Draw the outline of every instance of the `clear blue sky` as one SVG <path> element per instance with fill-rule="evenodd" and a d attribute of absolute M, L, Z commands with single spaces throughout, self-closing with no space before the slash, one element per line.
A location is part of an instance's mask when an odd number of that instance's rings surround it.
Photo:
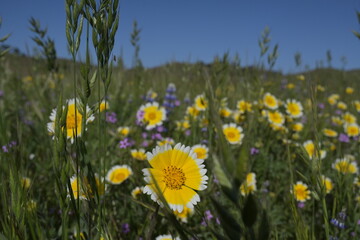
<path fill-rule="evenodd" d="M 133 21 L 137 20 L 139 26 L 142 30 L 140 43 L 141 47 L 140 54 L 143 64 L 147 67 L 157 66 L 170 61 L 198 61 L 211 62 L 215 55 L 221 55 L 228 50 L 232 56 L 238 51 L 242 64 L 252 64 L 259 59 L 259 53 L 258 40 L 265 26 L 269 26 L 271 30 L 272 44 L 279 43 L 279 58 L 274 68 L 287 72 L 295 70 L 294 55 L 298 50 L 302 55 L 303 63 L 311 67 L 315 66 L 316 61 L 323 60 L 326 66 L 326 50 L 331 49 L 334 67 L 341 67 L 340 56 L 346 56 L 348 63 L 346 69 L 360 68 L 360 41 L 352 34 L 352 30 L 360 31 L 360 26 L 357 21 L 355 11 L 360 9 L 360 0 L 354 0 L 207 0 L 120 0 L 120 24 L 115 43 L 114 54 L 119 55 L 122 48 L 125 64 L 131 66 L 134 50 L 130 44 L 130 37 Z M 29 28 L 28 18 L 32 17 L 39 19 L 42 25 L 48 27 L 48 35 L 55 40 L 58 56 L 68 58 L 67 45 L 65 34 L 65 0 L 1 0 L 0 15 L 3 19 L 3 24 L 0 30 L 0 37 L 8 33 L 12 34 L 7 43 L 26 52 L 26 45 L 31 52 L 34 45 L 31 39 L 32 34 Z"/>

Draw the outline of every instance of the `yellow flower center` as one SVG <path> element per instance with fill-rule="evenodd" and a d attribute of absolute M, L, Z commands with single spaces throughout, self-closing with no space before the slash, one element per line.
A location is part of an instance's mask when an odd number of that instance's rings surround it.
<path fill-rule="evenodd" d="M 288 106 L 288 110 L 290 113 L 290 114 L 294 115 L 298 115 L 300 112 L 300 107 L 295 103 L 289 103 Z"/>
<path fill-rule="evenodd" d="M 151 120 L 155 120 L 156 118 L 156 113 L 154 112 L 150 112 L 148 115 L 148 119 Z"/>
<path fill-rule="evenodd" d="M 118 172 L 114 171 L 114 172 L 111 177 L 110 176 L 111 181 L 119 183 L 117 182 L 120 182 L 125 181 L 123 180 L 127 177 L 126 176 L 123 172 Z"/>
<path fill-rule="evenodd" d="M 303 186 L 296 186 L 295 189 L 295 195 L 297 200 L 301 201 L 307 199 L 309 194 L 307 188 Z"/>
<path fill-rule="evenodd" d="M 164 177 L 163 182 L 167 185 L 165 186 L 169 188 L 172 190 L 180 190 L 185 183 L 186 178 L 184 173 L 183 170 L 174 166 L 168 166 L 168 167 L 163 169 Z"/>
<path fill-rule="evenodd" d="M 66 121 L 66 127 L 67 129 L 71 129 L 80 128 L 81 126 L 82 116 L 79 112 L 79 111 L 75 110 L 75 106 L 74 105 L 70 105 L 68 108 L 67 116 Z M 74 112 L 76 111 L 76 113 Z"/>

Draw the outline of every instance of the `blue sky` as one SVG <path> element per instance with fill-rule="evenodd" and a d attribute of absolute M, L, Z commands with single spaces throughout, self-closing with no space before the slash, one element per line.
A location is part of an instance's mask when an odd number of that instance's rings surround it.
<path fill-rule="evenodd" d="M 342 67 L 340 57 L 345 56 L 348 62 L 346 69 L 360 68 L 360 41 L 352 34 L 352 30 L 360 31 L 355 12 L 360 9 L 360 1 L 356 0 L 253 0 L 120 0 L 120 23 L 113 54 L 119 55 L 122 48 L 124 60 L 127 66 L 131 66 L 134 50 L 130 43 L 130 37 L 133 21 L 137 20 L 139 26 L 142 30 L 140 37 L 140 56 L 145 67 L 152 67 L 172 61 L 198 61 L 211 62 L 216 55 L 222 55 L 228 51 L 233 57 L 236 52 L 240 55 L 242 65 L 251 65 L 259 60 L 259 53 L 258 40 L 265 26 L 269 26 L 271 30 L 272 45 L 279 44 L 279 58 L 274 68 L 287 72 L 295 71 L 294 54 L 299 51 L 302 55 L 303 63 L 313 67 L 317 61 L 323 60 L 326 66 L 326 51 L 331 50 L 333 61 L 332 65 L 336 67 Z M 0 12 L 3 22 L 0 32 L 0 37 L 8 33 L 12 34 L 7 43 L 25 52 L 29 49 L 31 54 L 34 44 L 31 39 L 33 35 L 29 29 L 28 18 L 33 17 L 40 20 L 41 26 L 48 26 L 48 35 L 55 40 L 58 56 L 63 57 L 69 57 L 67 50 L 67 43 L 65 35 L 65 0 L 14 0 L 10 1 L 2 0 Z"/>

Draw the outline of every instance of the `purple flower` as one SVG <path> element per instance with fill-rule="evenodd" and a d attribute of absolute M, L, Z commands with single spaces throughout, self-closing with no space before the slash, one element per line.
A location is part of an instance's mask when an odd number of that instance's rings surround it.
<path fill-rule="evenodd" d="M 178 100 L 177 100 L 174 102 L 175 106 L 180 106 L 181 102 Z"/>
<path fill-rule="evenodd" d="M 212 215 L 210 210 L 206 210 L 205 213 L 205 217 L 207 221 L 211 220 L 213 217 L 213 215 Z"/>
<path fill-rule="evenodd" d="M 305 207 L 305 203 L 303 202 L 298 202 L 297 207 L 300 208 L 304 208 Z"/>
<path fill-rule="evenodd" d="M 325 108 L 325 104 L 323 103 L 318 103 L 318 106 L 317 104 L 318 108 L 323 109 Z"/>
<path fill-rule="evenodd" d="M 149 135 L 145 132 L 142 133 L 142 138 L 146 139 L 148 136 Z"/>
<path fill-rule="evenodd" d="M 166 128 L 162 126 L 158 126 L 156 130 L 157 130 L 157 132 L 161 133 L 166 131 Z"/>
<path fill-rule="evenodd" d="M 117 121 L 116 113 L 114 112 L 106 112 L 106 121 L 110 123 L 116 123 Z"/>
<path fill-rule="evenodd" d="M 186 136 L 190 136 L 191 132 L 192 131 L 188 129 L 188 130 L 185 131 L 185 134 Z"/>
<path fill-rule="evenodd" d="M 7 153 L 8 151 L 9 153 L 8 147 L 5 145 L 3 146 L 2 147 L 3 152 Z"/>
<path fill-rule="evenodd" d="M 125 138 L 125 139 L 119 142 L 119 146 L 122 150 L 123 149 L 127 148 L 130 144 L 128 138 Z"/>
<path fill-rule="evenodd" d="M 156 133 L 152 135 L 151 138 L 153 140 L 162 140 L 163 138 L 161 134 L 160 133 Z"/>
<path fill-rule="evenodd" d="M 220 219 L 218 218 L 216 218 L 216 222 L 219 226 L 220 224 Z"/>
<path fill-rule="evenodd" d="M 127 223 L 125 223 L 121 225 L 122 231 L 122 233 L 126 234 L 130 232 L 130 225 Z"/>
<path fill-rule="evenodd" d="M 144 141 L 143 141 L 141 145 L 144 147 L 148 147 L 149 146 L 149 142 L 146 140 Z"/>
<path fill-rule="evenodd" d="M 340 133 L 339 137 L 339 141 L 341 142 L 345 142 L 346 143 L 350 142 L 350 140 L 348 136 L 346 134 Z"/>
<path fill-rule="evenodd" d="M 254 147 L 253 146 L 250 150 L 250 153 L 251 155 L 255 155 L 259 153 L 259 149 L 258 149 Z"/>
<path fill-rule="evenodd" d="M 141 125 L 143 120 L 144 114 L 144 112 L 142 111 L 138 111 L 136 115 L 136 119 L 137 117 L 136 122 L 137 125 Z"/>
<path fill-rule="evenodd" d="M 337 110 L 334 112 L 338 115 L 342 115 L 343 112 L 341 110 Z"/>
<path fill-rule="evenodd" d="M 1 89 L 0 91 L 0 96 L 1 98 L 4 94 L 4 93 Z"/>

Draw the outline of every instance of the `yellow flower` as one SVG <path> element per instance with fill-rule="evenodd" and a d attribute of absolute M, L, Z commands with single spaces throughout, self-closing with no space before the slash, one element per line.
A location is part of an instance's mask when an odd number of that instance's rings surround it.
<path fill-rule="evenodd" d="M 31 199 L 32 200 L 28 200 L 26 204 L 26 209 L 31 212 L 32 211 L 34 211 L 35 210 L 37 206 L 37 202 Z"/>
<path fill-rule="evenodd" d="M 353 102 L 357 112 L 360 112 L 360 101 L 357 100 Z"/>
<path fill-rule="evenodd" d="M 327 194 L 330 193 L 333 188 L 333 184 L 330 178 L 326 177 L 323 174 L 322 176 L 322 183 L 325 188 Z"/>
<path fill-rule="evenodd" d="M 299 122 L 297 123 L 295 123 L 291 125 L 291 129 L 296 132 L 299 132 L 303 130 L 303 124 Z"/>
<path fill-rule="evenodd" d="M 88 199 L 93 197 L 94 195 L 93 190 L 89 181 L 87 177 L 82 178 L 78 177 L 75 174 L 70 180 L 71 190 L 75 199 L 79 198 L 84 200 L 88 200 Z M 95 177 L 96 190 L 99 195 L 103 195 L 105 191 L 103 180 L 102 182 L 97 175 L 93 176 Z M 70 193 L 67 195 L 70 196 Z"/>
<path fill-rule="evenodd" d="M 106 176 L 106 180 L 110 183 L 115 185 L 119 185 L 120 184 L 130 177 L 133 173 L 131 169 L 128 165 L 115 165 L 109 170 Z"/>
<path fill-rule="evenodd" d="M 347 106 L 344 102 L 340 101 L 337 103 L 337 107 L 342 110 L 346 110 L 347 108 Z"/>
<path fill-rule="evenodd" d="M 354 91 L 354 89 L 350 87 L 347 87 L 345 90 L 346 94 L 352 94 Z"/>
<path fill-rule="evenodd" d="M 284 124 L 285 120 L 285 118 L 283 114 L 278 111 L 274 111 L 276 112 L 268 112 L 268 119 L 271 124 L 278 126 L 282 126 Z"/>
<path fill-rule="evenodd" d="M 256 174 L 251 172 L 247 174 L 245 181 L 241 184 L 240 189 L 241 194 L 244 196 L 245 196 L 256 191 L 257 190 L 256 183 Z"/>
<path fill-rule="evenodd" d="M 161 107 L 158 106 L 160 105 L 156 102 L 151 102 L 153 103 L 148 103 L 140 107 L 140 110 L 143 114 L 143 121 L 145 122 L 146 126 L 146 130 L 150 130 L 158 126 L 162 125 L 163 121 L 167 120 L 166 119 L 166 113 L 165 108 Z"/>
<path fill-rule="evenodd" d="M 226 139 L 228 140 L 230 144 L 241 144 L 242 142 L 243 136 L 244 138 L 243 129 L 240 127 L 233 123 L 229 123 L 231 124 L 224 124 L 223 127 L 223 134 L 224 134 Z"/>
<path fill-rule="evenodd" d="M 204 111 L 206 110 L 208 106 L 208 102 L 203 94 L 202 95 L 198 95 L 195 99 L 195 105 L 194 103 L 195 108 L 199 111 Z"/>
<path fill-rule="evenodd" d="M 233 118 L 236 123 L 240 123 L 244 121 L 245 119 L 245 115 L 243 115 L 240 111 L 237 111 L 233 112 Z"/>
<path fill-rule="evenodd" d="M 107 101 L 103 100 L 100 104 L 99 108 L 100 112 L 104 112 L 102 111 L 107 110 L 109 109 L 109 103 Z"/>
<path fill-rule="evenodd" d="M 321 85 L 317 85 L 317 90 L 321 92 L 324 92 L 325 90 L 324 86 Z"/>
<path fill-rule="evenodd" d="M 157 239 L 154 240 L 180 240 L 180 238 L 178 237 L 173 238 L 171 235 L 161 235 L 155 238 Z"/>
<path fill-rule="evenodd" d="M 76 103 L 77 106 L 75 110 L 75 99 L 70 99 L 67 103 L 66 124 L 65 129 L 64 127 L 63 131 L 66 131 L 66 135 L 68 139 L 70 139 L 71 143 L 73 143 L 76 136 L 81 136 L 82 126 L 82 119 L 83 117 L 79 110 L 83 108 L 81 103 L 77 98 Z M 48 131 L 52 136 L 55 132 L 55 122 L 57 109 L 53 109 L 52 114 L 51 112 L 50 118 L 51 122 L 47 124 Z M 95 117 L 91 114 L 91 110 L 87 105 L 86 108 L 87 115 L 86 120 L 86 124 L 93 121 Z M 62 108 L 65 109 L 65 107 Z"/>
<path fill-rule="evenodd" d="M 344 159 L 336 159 L 335 163 L 333 163 L 332 167 L 341 173 L 345 174 L 349 173 L 354 174 L 358 172 L 358 169 L 357 164 L 355 161 L 351 161 L 351 160 L 347 158 L 342 158 Z"/>
<path fill-rule="evenodd" d="M 131 155 L 134 159 L 139 160 L 146 160 L 146 158 L 145 149 L 142 148 L 138 150 L 131 150 Z"/>
<path fill-rule="evenodd" d="M 302 116 L 303 114 L 303 108 L 300 102 L 292 99 L 288 99 L 285 106 L 287 114 L 294 118 L 298 118 Z"/>
<path fill-rule="evenodd" d="M 326 129 L 322 129 L 324 130 L 322 131 L 325 136 L 330 137 L 337 137 L 338 135 L 339 134 L 335 131 L 331 129 L 325 128 Z"/>
<path fill-rule="evenodd" d="M 343 113 L 343 119 L 345 123 L 350 124 L 356 123 L 357 119 L 356 116 L 355 116 L 352 114 L 348 112 L 347 111 L 344 115 Z"/>
<path fill-rule="evenodd" d="M 171 209 L 175 211 L 176 209 L 180 214 L 185 207 L 193 209 L 196 204 L 200 201 L 200 197 L 194 190 L 204 190 L 208 186 L 206 186 L 208 178 L 205 174 L 206 172 L 205 166 L 202 164 L 204 160 L 196 158 L 196 153 L 192 151 L 190 147 L 186 147 L 178 142 L 173 149 L 169 144 L 153 149 L 152 153 L 148 152 L 147 154 L 147 158 L 152 168 L 147 168 L 143 170 L 147 184 L 144 188 L 144 193 L 151 195 L 152 200 L 157 201 L 161 206 L 161 203 L 158 197 L 161 193 Z"/>
<path fill-rule="evenodd" d="M 333 94 L 328 97 L 328 101 L 330 105 L 334 105 L 336 104 L 340 97 L 338 94 Z"/>
<path fill-rule="evenodd" d="M 355 123 L 351 124 L 348 124 L 344 125 L 344 127 L 346 134 L 350 137 L 355 137 L 359 135 L 360 131 L 359 125 Z"/>
<path fill-rule="evenodd" d="M 185 206 L 182 212 L 180 214 L 177 210 L 173 211 L 174 215 L 180 220 L 185 223 L 187 223 L 187 221 L 188 217 L 192 215 L 194 213 L 194 209 L 189 208 Z"/>
<path fill-rule="evenodd" d="M 309 158 L 312 159 L 316 156 L 315 154 L 316 148 L 315 150 L 315 146 L 312 140 L 309 140 L 305 142 L 304 141 L 303 146 L 307 153 Z M 320 151 L 320 158 L 322 159 L 326 157 L 326 151 L 322 150 L 318 150 Z"/>
<path fill-rule="evenodd" d="M 286 86 L 286 88 L 291 89 L 295 88 L 295 85 L 292 83 L 288 83 Z"/>
<path fill-rule="evenodd" d="M 25 83 L 29 83 L 33 81 L 33 77 L 31 76 L 27 76 L 25 77 L 21 80 Z"/>
<path fill-rule="evenodd" d="M 291 190 L 291 192 L 294 196 L 297 201 L 301 202 L 305 202 L 305 201 L 310 199 L 311 198 L 310 194 L 312 193 L 308 190 L 308 186 L 304 183 L 300 181 L 299 181 L 295 184 L 294 184 Z"/>
<path fill-rule="evenodd" d="M 129 134 L 130 130 L 130 128 L 128 127 L 121 127 L 117 128 L 117 130 L 118 134 L 124 137 L 125 137 Z"/>
<path fill-rule="evenodd" d="M 163 146 L 167 144 L 172 145 L 176 144 L 175 143 L 173 139 L 168 137 L 167 137 L 162 140 L 157 142 L 158 147 L 159 146 Z"/>
<path fill-rule="evenodd" d="M 223 108 L 220 108 L 219 112 L 220 116 L 226 118 L 230 116 L 232 112 L 229 108 L 225 107 L 221 107 Z"/>
<path fill-rule="evenodd" d="M 208 158 L 208 147 L 204 146 L 206 145 L 201 144 L 197 144 L 192 147 L 192 149 L 196 154 L 198 159 L 204 159 L 204 160 Z"/>
<path fill-rule="evenodd" d="M 194 106 L 190 106 L 187 108 L 187 112 L 186 110 L 187 114 L 188 114 L 193 117 L 195 118 L 199 115 L 200 111 L 195 107 Z"/>
<path fill-rule="evenodd" d="M 301 81 L 304 81 L 305 80 L 305 76 L 301 74 L 302 75 L 297 75 L 296 78 Z"/>
<path fill-rule="evenodd" d="M 266 93 L 263 98 L 263 102 L 266 107 L 273 110 L 277 109 L 279 104 L 278 103 L 278 99 L 277 101 L 276 97 L 269 93 Z"/>
<path fill-rule="evenodd" d="M 251 112 L 252 112 L 252 105 L 251 103 L 244 100 L 241 100 L 237 102 L 237 109 L 238 109 L 240 113 Z"/>
<path fill-rule="evenodd" d="M 22 181 L 22 187 L 25 189 L 29 189 L 31 184 L 31 179 L 27 177 L 22 177 L 21 183 Z"/>
<path fill-rule="evenodd" d="M 341 126 L 343 124 L 343 120 L 340 118 L 336 116 L 333 116 L 331 119 L 331 120 L 334 125 Z"/>
<path fill-rule="evenodd" d="M 134 188 L 131 192 L 131 194 L 134 199 L 137 199 L 138 197 L 138 195 L 142 194 L 143 190 L 143 187 L 138 187 Z"/>

